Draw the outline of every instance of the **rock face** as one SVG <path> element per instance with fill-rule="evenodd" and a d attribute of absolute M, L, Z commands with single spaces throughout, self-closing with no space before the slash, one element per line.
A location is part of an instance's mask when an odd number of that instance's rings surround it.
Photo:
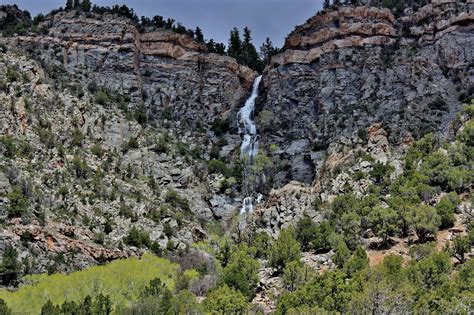
<path fill-rule="evenodd" d="M 330 144 L 347 139 L 355 145 L 367 143 L 368 128 L 377 123 L 386 133 L 388 143 L 383 145 L 398 145 L 409 138 L 417 138 L 430 131 L 440 131 L 449 136 L 449 123 L 460 106 L 461 99 L 474 91 L 474 73 L 472 67 L 474 56 L 474 3 L 454 1 L 435 1 L 414 13 L 408 12 L 400 18 L 395 18 L 389 10 L 364 6 L 360 7 L 343 6 L 332 11 L 323 11 L 295 29 L 286 40 L 285 51 L 272 59 L 272 63 L 264 72 L 261 96 L 258 101 L 257 112 L 271 112 L 273 118 L 271 131 L 260 126 L 263 146 L 267 148 L 276 144 L 281 149 L 276 153 L 284 162 L 279 172 L 278 187 L 293 179 L 309 184 L 317 177 L 323 165 L 322 161 Z"/>
<path fill-rule="evenodd" d="M 194 124 L 211 122 L 224 113 L 240 105 L 241 101 L 247 94 L 256 73 L 248 68 L 240 65 L 232 58 L 206 52 L 206 47 L 195 41 L 188 35 L 178 34 L 168 30 L 139 30 L 131 20 L 110 14 L 98 15 L 69 11 L 50 16 L 38 26 L 45 34 L 34 36 L 24 36 L 15 38 L 16 44 L 31 52 L 40 60 L 49 65 L 64 66 L 69 73 L 79 75 L 85 72 L 92 72 L 90 77 L 85 77 L 85 81 L 94 82 L 112 92 L 130 96 L 131 100 L 129 107 L 135 108 L 143 103 L 150 116 L 155 117 L 165 112 L 179 117 L 183 120 L 187 119 Z"/>

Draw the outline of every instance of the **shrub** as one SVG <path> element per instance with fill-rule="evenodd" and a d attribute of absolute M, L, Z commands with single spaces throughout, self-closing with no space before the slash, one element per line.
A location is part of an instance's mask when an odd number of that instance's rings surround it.
<path fill-rule="evenodd" d="M 54 135 L 50 129 L 44 128 L 39 128 L 38 133 L 40 141 L 41 142 L 49 149 L 53 149 L 54 148 L 56 144 Z"/>
<path fill-rule="evenodd" d="M 158 138 L 158 140 L 156 144 L 152 150 L 158 153 L 166 153 L 168 150 L 166 137 L 162 135 Z"/>
<path fill-rule="evenodd" d="M 169 189 L 166 194 L 165 197 L 165 201 L 169 203 L 170 205 L 174 207 L 178 207 L 186 211 L 190 211 L 190 209 L 189 204 L 187 200 L 179 196 L 179 195 L 176 190 L 173 189 Z"/>
<path fill-rule="evenodd" d="M 317 230 L 316 227 L 317 226 L 309 216 L 305 215 L 297 222 L 295 229 L 296 238 L 300 244 L 302 251 L 306 251 L 312 248 L 312 242 L 316 237 Z"/>
<path fill-rule="evenodd" d="M 246 296 L 248 300 L 252 300 L 255 295 L 255 290 L 259 279 L 258 274 L 259 264 L 250 254 L 247 247 L 241 245 L 230 257 L 230 259 L 223 271 L 223 280 L 227 285 L 236 289 Z"/>
<path fill-rule="evenodd" d="M 71 136 L 72 138 L 72 145 L 80 147 L 82 144 L 82 142 L 85 138 L 84 134 L 78 129 L 74 129 L 72 132 Z"/>
<path fill-rule="evenodd" d="M 252 245 L 255 249 L 255 256 L 258 258 L 266 259 L 268 257 L 270 248 L 271 248 L 272 240 L 271 236 L 266 232 L 262 231 L 256 235 L 253 240 Z"/>
<path fill-rule="evenodd" d="M 460 263 L 464 263 L 465 261 L 465 255 L 470 252 L 471 248 L 471 244 L 468 236 L 458 236 L 454 238 L 452 246 L 450 249 L 451 255 L 457 259 Z"/>
<path fill-rule="evenodd" d="M 328 221 L 324 221 L 319 224 L 316 228 L 314 237 L 311 242 L 312 244 L 312 248 L 318 251 L 329 251 L 331 248 L 330 240 L 332 236 L 335 232 L 334 233 L 334 229 Z"/>
<path fill-rule="evenodd" d="M 12 311 L 11 310 L 7 305 L 3 299 L 0 299 L 0 314 L 5 315 L 12 315 Z"/>
<path fill-rule="evenodd" d="M 148 114 L 146 109 L 143 103 L 141 105 L 137 107 L 134 113 L 134 117 L 137 122 L 141 125 L 143 125 L 147 123 L 148 121 Z"/>
<path fill-rule="evenodd" d="M 95 155 L 100 158 L 105 154 L 105 150 L 99 145 L 101 144 L 94 144 L 91 149 L 91 153 Z"/>
<path fill-rule="evenodd" d="M 358 246 L 352 255 L 345 264 L 344 266 L 344 270 L 345 270 L 349 277 L 353 277 L 356 273 L 364 269 L 369 266 L 369 260 L 366 251 L 360 246 Z"/>
<path fill-rule="evenodd" d="M 232 170 L 229 169 L 223 161 L 214 159 L 209 161 L 208 166 L 209 172 L 214 173 L 219 173 L 227 177 L 232 176 Z"/>
<path fill-rule="evenodd" d="M 124 243 L 130 246 L 138 247 L 139 248 L 144 246 L 150 248 L 151 244 L 151 241 L 148 234 L 145 231 L 137 229 L 136 227 L 132 227 L 129 231 L 128 235 L 124 238 Z"/>
<path fill-rule="evenodd" d="M 209 293 L 203 303 L 205 310 L 213 314 L 245 314 L 248 309 L 248 303 L 246 297 L 240 292 L 234 289 L 224 285 L 213 290 Z"/>
<path fill-rule="evenodd" d="M 3 148 L 3 154 L 6 156 L 4 157 L 12 158 L 16 157 L 16 156 L 18 152 L 14 138 L 10 136 L 3 136 L 0 138 L 0 142 Z"/>
<path fill-rule="evenodd" d="M 75 173 L 77 178 L 80 178 L 87 179 L 89 174 L 89 168 L 85 160 L 84 160 L 77 156 L 76 155 L 73 159 L 72 164 L 72 168 Z"/>
<path fill-rule="evenodd" d="M 388 242 L 389 236 L 398 231 L 398 217 L 397 212 L 389 207 L 383 207 L 379 205 L 372 209 L 369 215 L 368 221 L 370 226 L 374 232 L 376 236 L 381 237 L 382 239 L 382 243 L 386 245 Z"/>
<path fill-rule="evenodd" d="M 439 226 L 441 222 L 441 220 L 435 209 L 432 207 L 424 204 L 417 206 L 413 206 L 408 214 L 409 216 L 409 220 L 418 237 L 420 242 L 426 242 L 430 236 L 435 236 Z"/>
<path fill-rule="evenodd" d="M 11 286 L 9 285 L 15 284 L 19 277 L 21 271 L 21 267 L 18 261 L 18 253 L 16 249 L 11 245 L 7 245 L 3 253 L 2 263 L 0 265 L 0 272 L 2 285 L 7 286 Z"/>
<path fill-rule="evenodd" d="M 280 233 L 279 237 L 273 244 L 270 250 L 269 258 L 269 262 L 270 266 L 283 270 L 287 264 L 293 261 L 300 259 L 300 253 L 299 244 L 293 235 L 292 231 L 287 229 L 283 229 Z"/>
<path fill-rule="evenodd" d="M 6 195 L 9 201 L 9 204 L 7 208 L 7 213 L 9 218 L 18 217 L 24 214 L 28 209 L 29 205 L 29 201 L 22 188 L 21 185 L 13 185 L 11 192 Z"/>
<path fill-rule="evenodd" d="M 140 147 L 139 146 L 137 139 L 138 138 L 132 137 L 131 136 L 128 142 L 128 148 L 132 149 L 136 149 Z"/>
<path fill-rule="evenodd" d="M 449 194 L 442 197 L 439 202 L 435 207 L 441 221 L 440 228 L 445 229 L 453 226 L 455 222 L 455 218 L 454 214 L 455 210 L 459 204 L 459 198 L 456 193 L 453 192 Z"/>
<path fill-rule="evenodd" d="M 138 216 L 136 212 L 133 211 L 131 207 L 122 202 L 119 209 L 119 215 L 128 218 L 130 218 L 132 222 L 136 222 L 138 220 Z"/>
<path fill-rule="evenodd" d="M 304 269 L 300 261 L 293 261 L 293 262 L 288 263 L 283 272 L 283 282 L 287 290 L 292 291 L 296 290 L 296 289 L 299 285 L 303 283 L 304 279 Z"/>
<path fill-rule="evenodd" d="M 230 130 L 230 124 L 228 120 L 227 119 L 223 120 L 219 118 L 216 118 L 213 122 L 211 128 L 211 129 L 215 134 L 218 137 L 226 133 Z"/>
<path fill-rule="evenodd" d="M 102 105 L 106 105 L 109 101 L 109 97 L 107 93 L 103 90 L 98 90 L 95 94 L 95 99 L 98 104 Z"/>

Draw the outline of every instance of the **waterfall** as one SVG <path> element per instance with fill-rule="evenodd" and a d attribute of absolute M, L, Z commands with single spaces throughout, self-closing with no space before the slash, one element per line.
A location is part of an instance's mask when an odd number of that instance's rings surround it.
<path fill-rule="evenodd" d="M 239 133 L 244 137 L 240 148 L 242 161 L 246 161 L 247 167 L 251 165 L 258 152 L 258 138 L 256 126 L 253 118 L 255 103 L 258 93 L 259 86 L 262 76 L 258 76 L 254 81 L 251 96 L 246 100 L 245 104 L 238 113 L 238 119 Z M 246 215 L 253 212 L 253 197 L 249 196 L 244 198 L 240 214 L 242 218 L 239 224 L 239 230 L 243 230 L 246 225 Z M 258 200 L 259 202 L 262 196 L 259 193 Z M 246 176 L 244 172 L 244 181 Z"/>
<path fill-rule="evenodd" d="M 258 142 L 257 137 L 256 126 L 253 120 L 253 116 L 255 104 L 255 101 L 258 95 L 258 89 L 262 76 L 259 76 L 254 80 L 251 96 L 246 100 L 245 104 L 241 109 L 238 114 L 239 122 L 239 133 L 243 135 L 243 141 L 241 145 L 241 158 L 249 158 L 250 163 L 256 155 L 258 151 Z"/>

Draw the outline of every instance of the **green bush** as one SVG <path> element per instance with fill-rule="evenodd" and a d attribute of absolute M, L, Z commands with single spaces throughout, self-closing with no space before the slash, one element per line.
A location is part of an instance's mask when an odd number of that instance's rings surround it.
<path fill-rule="evenodd" d="M 305 214 L 296 224 L 295 231 L 296 239 L 300 244 L 302 251 L 306 251 L 312 248 L 312 241 L 316 238 L 317 230 L 317 226 L 310 217 Z"/>
<path fill-rule="evenodd" d="M 139 146 L 137 139 L 138 138 L 132 137 L 131 136 L 128 142 L 128 148 L 132 149 L 136 149 L 140 147 Z"/>
<path fill-rule="evenodd" d="M 422 204 L 418 206 L 413 206 L 408 214 L 410 223 L 417 235 L 420 242 L 426 242 L 429 237 L 434 237 L 441 223 L 441 219 L 435 209 L 428 205 Z"/>
<path fill-rule="evenodd" d="M 2 262 L 0 265 L 0 270 L 1 284 L 4 286 L 16 285 L 20 275 L 21 271 L 21 266 L 18 260 L 18 254 L 17 250 L 13 247 L 9 245 L 7 245 L 3 252 Z"/>
<path fill-rule="evenodd" d="M 222 161 L 213 159 L 215 160 L 210 160 L 208 164 L 208 168 L 210 173 L 219 173 L 227 177 L 233 176 L 232 175 L 232 170 L 228 168 L 226 164 Z"/>
<path fill-rule="evenodd" d="M 176 190 L 173 189 L 169 189 L 166 194 L 165 197 L 165 201 L 171 205 L 173 207 L 177 207 L 182 209 L 186 211 L 190 211 L 190 207 L 188 201 L 184 198 L 179 196 L 179 195 Z"/>
<path fill-rule="evenodd" d="M 218 137 L 226 133 L 230 130 L 230 124 L 228 120 L 223 120 L 219 118 L 216 118 L 213 122 L 211 128 L 211 129 L 215 134 Z"/>
<path fill-rule="evenodd" d="M 251 301 L 255 295 L 255 290 L 259 280 L 258 275 L 259 263 L 250 254 L 246 246 L 240 246 L 237 250 L 233 252 L 226 266 L 223 270 L 223 280 L 227 285 L 236 289 L 246 296 L 249 301 Z"/>
<path fill-rule="evenodd" d="M 98 90 L 95 94 L 95 99 L 98 104 L 102 105 L 106 105 L 109 101 L 109 95 L 103 90 Z"/>
<path fill-rule="evenodd" d="M 87 179 L 89 175 L 89 168 L 85 160 L 84 160 L 77 156 L 75 156 L 72 161 L 72 170 L 74 171 L 77 178 Z"/>
<path fill-rule="evenodd" d="M 240 292 L 225 285 L 212 290 L 209 293 L 206 298 L 203 302 L 204 309 L 212 314 L 246 314 L 249 306 L 246 297 Z"/>
<path fill-rule="evenodd" d="M 132 227 L 129 231 L 127 236 L 124 239 L 124 243 L 130 246 L 138 247 L 139 248 L 144 246 L 148 248 L 152 247 L 151 246 L 151 241 L 149 236 L 146 232 L 135 227 Z"/>
<path fill-rule="evenodd" d="M 299 244 L 293 235 L 293 231 L 286 229 L 281 230 L 278 238 L 272 245 L 270 249 L 269 258 L 269 265 L 282 271 L 289 262 L 295 261 L 300 259 L 300 251 Z"/>
<path fill-rule="evenodd" d="M 453 226 L 455 222 L 455 215 L 454 217 L 455 210 L 459 204 L 460 200 L 456 193 L 452 192 L 450 194 L 443 196 L 435 207 L 441 221 L 440 228 L 443 229 L 449 228 Z"/>
<path fill-rule="evenodd" d="M 85 138 L 84 134 L 78 129 L 74 129 L 72 132 L 71 136 L 72 138 L 72 145 L 79 147 L 82 145 L 82 142 Z"/>
<path fill-rule="evenodd" d="M 161 135 L 158 139 L 157 143 L 156 144 L 152 150 L 158 153 L 166 153 L 168 150 L 167 141 L 165 136 Z"/>
<path fill-rule="evenodd" d="M 23 157 L 27 158 L 31 156 L 33 148 L 25 141 L 18 140 L 11 136 L 0 136 L 0 143 L 3 148 L 3 153 L 5 157 L 12 158 L 19 157 Z"/>
<path fill-rule="evenodd" d="M 102 148 L 100 144 L 94 144 L 91 148 L 91 153 L 95 155 L 100 158 L 105 154 L 105 150 Z"/>
<path fill-rule="evenodd" d="M 38 134 L 40 141 L 41 142 L 49 149 L 53 149 L 56 145 L 54 134 L 52 132 L 49 128 L 39 128 L 38 130 Z"/>
<path fill-rule="evenodd" d="M 9 199 L 9 204 L 7 208 L 7 213 L 9 218 L 18 217 L 23 215 L 28 210 L 29 204 L 29 199 L 25 196 L 21 185 L 14 185 L 11 191 L 7 195 L 8 201 Z"/>

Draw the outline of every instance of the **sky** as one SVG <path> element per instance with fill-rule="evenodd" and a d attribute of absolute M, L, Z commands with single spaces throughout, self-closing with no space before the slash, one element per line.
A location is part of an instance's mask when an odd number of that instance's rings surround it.
<path fill-rule="evenodd" d="M 227 45 L 230 30 L 235 26 L 241 29 L 247 25 L 251 30 L 254 44 L 258 49 L 267 36 L 277 46 L 282 46 L 285 38 L 294 28 L 294 26 L 302 24 L 322 8 L 322 0 L 133 0 L 91 0 L 95 5 L 110 6 L 116 4 L 125 4 L 134 9 L 138 16 L 149 16 L 160 15 L 166 18 L 171 17 L 185 26 L 194 29 L 197 25 L 202 29 L 206 39 L 212 38 Z M 67 0 L 0 0 L 0 4 L 16 4 L 22 9 L 27 9 L 33 17 L 39 13 L 45 14 L 64 5 Z"/>

